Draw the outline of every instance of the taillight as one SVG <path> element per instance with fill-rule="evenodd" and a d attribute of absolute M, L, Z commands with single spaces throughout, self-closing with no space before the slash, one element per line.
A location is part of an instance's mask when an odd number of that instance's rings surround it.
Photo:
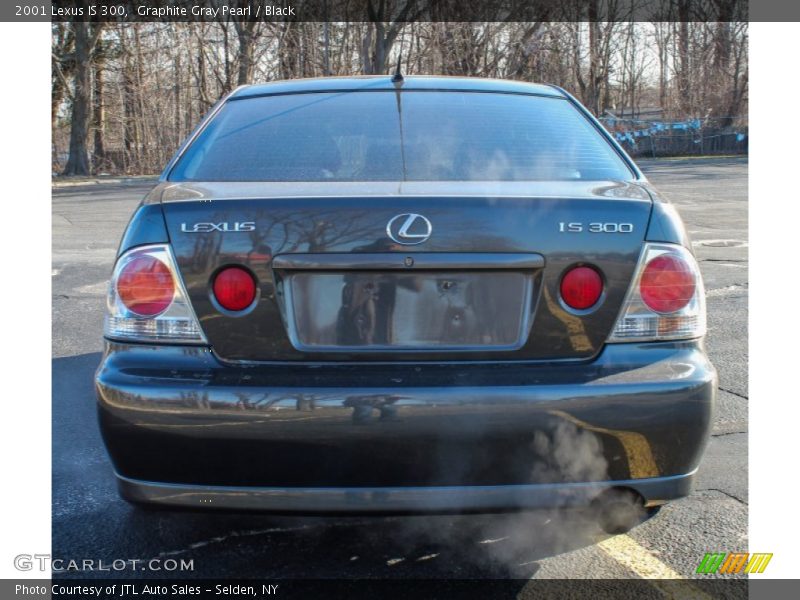
<path fill-rule="evenodd" d="M 107 338 L 120 340 L 146 342 L 173 342 L 207 344 L 177 272 L 171 251 L 167 245 L 154 245 L 135 248 L 118 257 L 109 286 L 104 334 Z"/>
<path fill-rule="evenodd" d="M 134 258 L 125 264 L 116 281 L 117 292 L 122 303 L 132 312 L 138 315 L 148 317 L 157 315 L 165 311 L 173 300 L 175 288 L 171 272 L 165 264 L 152 256 L 142 255 Z"/>
<path fill-rule="evenodd" d="M 705 293 L 698 265 L 691 253 L 682 246 L 660 243 L 645 243 L 634 277 L 611 335 L 608 342 L 645 341 L 688 339 L 700 337 L 706 333 Z"/>
<path fill-rule="evenodd" d="M 566 305 L 577 310 L 585 310 L 595 305 L 599 300 L 603 290 L 603 282 L 597 271 L 592 268 L 584 266 L 580 266 L 571 269 L 562 278 L 560 289 L 561 297 Z"/>
<path fill-rule="evenodd" d="M 686 306 L 692 299 L 696 290 L 695 274 L 690 266 L 681 258 L 673 254 L 661 254 L 647 263 L 642 274 L 639 287 L 641 296 L 646 305 L 658 313 L 673 313 Z"/>
<path fill-rule="evenodd" d="M 252 304 L 256 297 L 256 286 L 254 278 L 250 272 L 240 267 L 227 267 L 219 272 L 214 279 L 213 288 L 214 297 L 222 308 L 236 312 L 244 310 Z"/>

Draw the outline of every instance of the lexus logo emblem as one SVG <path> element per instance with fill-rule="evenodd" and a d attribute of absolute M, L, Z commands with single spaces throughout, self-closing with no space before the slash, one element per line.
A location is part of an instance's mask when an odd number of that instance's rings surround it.
<path fill-rule="evenodd" d="M 422 243 L 428 240 L 432 233 L 432 225 L 430 221 L 422 215 L 413 213 L 405 213 L 394 216 L 387 224 L 386 233 L 394 242 L 405 245 L 414 245 Z"/>

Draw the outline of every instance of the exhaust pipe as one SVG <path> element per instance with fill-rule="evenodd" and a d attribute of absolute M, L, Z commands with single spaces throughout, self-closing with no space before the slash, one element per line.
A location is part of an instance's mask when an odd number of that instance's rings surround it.
<path fill-rule="evenodd" d="M 640 494 L 630 488 L 612 488 L 602 493 L 593 500 L 592 504 L 598 523 L 603 531 L 612 535 L 622 534 L 627 532 L 647 518 L 648 512 L 645 508 L 645 500 Z"/>

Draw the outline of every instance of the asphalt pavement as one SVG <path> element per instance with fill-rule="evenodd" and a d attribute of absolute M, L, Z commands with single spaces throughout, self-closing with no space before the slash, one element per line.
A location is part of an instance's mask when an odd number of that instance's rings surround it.
<path fill-rule="evenodd" d="M 651 180 L 678 208 L 691 233 L 707 288 L 709 324 L 708 351 L 720 375 L 719 398 L 711 440 L 692 496 L 669 504 L 626 535 L 611 537 L 602 533 L 590 516 L 582 512 L 541 511 L 511 515 L 374 517 L 301 517 L 203 512 L 148 511 L 130 506 L 118 497 L 112 472 L 96 423 L 92 378 L 100 359 L 105 289 L 119 239 L 135 206 L 153 183 L 139 180 L 54 187 L 52 199 L 53 233 L 52 291 L 53 295 L 53 556 L 68 559 L 181 559 L 193 561 L 193 570 L 180 576 L 247 578 L 543 578 L 692 577 L 705 552 L 747 551 L 748 499 L 747 299 L 748 287 L 747 209 L 747 160 L 740 158 L 641 161 L 640 165 Z M 148 577 L 168 574 L 148 572 Z"/>

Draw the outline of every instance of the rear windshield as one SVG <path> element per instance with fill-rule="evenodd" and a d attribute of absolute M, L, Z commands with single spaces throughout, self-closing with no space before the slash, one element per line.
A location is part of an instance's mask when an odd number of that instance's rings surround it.
<path fill-rule="evenodd" d="M 170 181 L 438 181 L 627 180 L 632 175 L 618 154 L 579 111 L 563 98 L 493 93 L 410 91 L 338 92 L 258 97 L 228 101 L 188 149 L 171 172 Z"/>

